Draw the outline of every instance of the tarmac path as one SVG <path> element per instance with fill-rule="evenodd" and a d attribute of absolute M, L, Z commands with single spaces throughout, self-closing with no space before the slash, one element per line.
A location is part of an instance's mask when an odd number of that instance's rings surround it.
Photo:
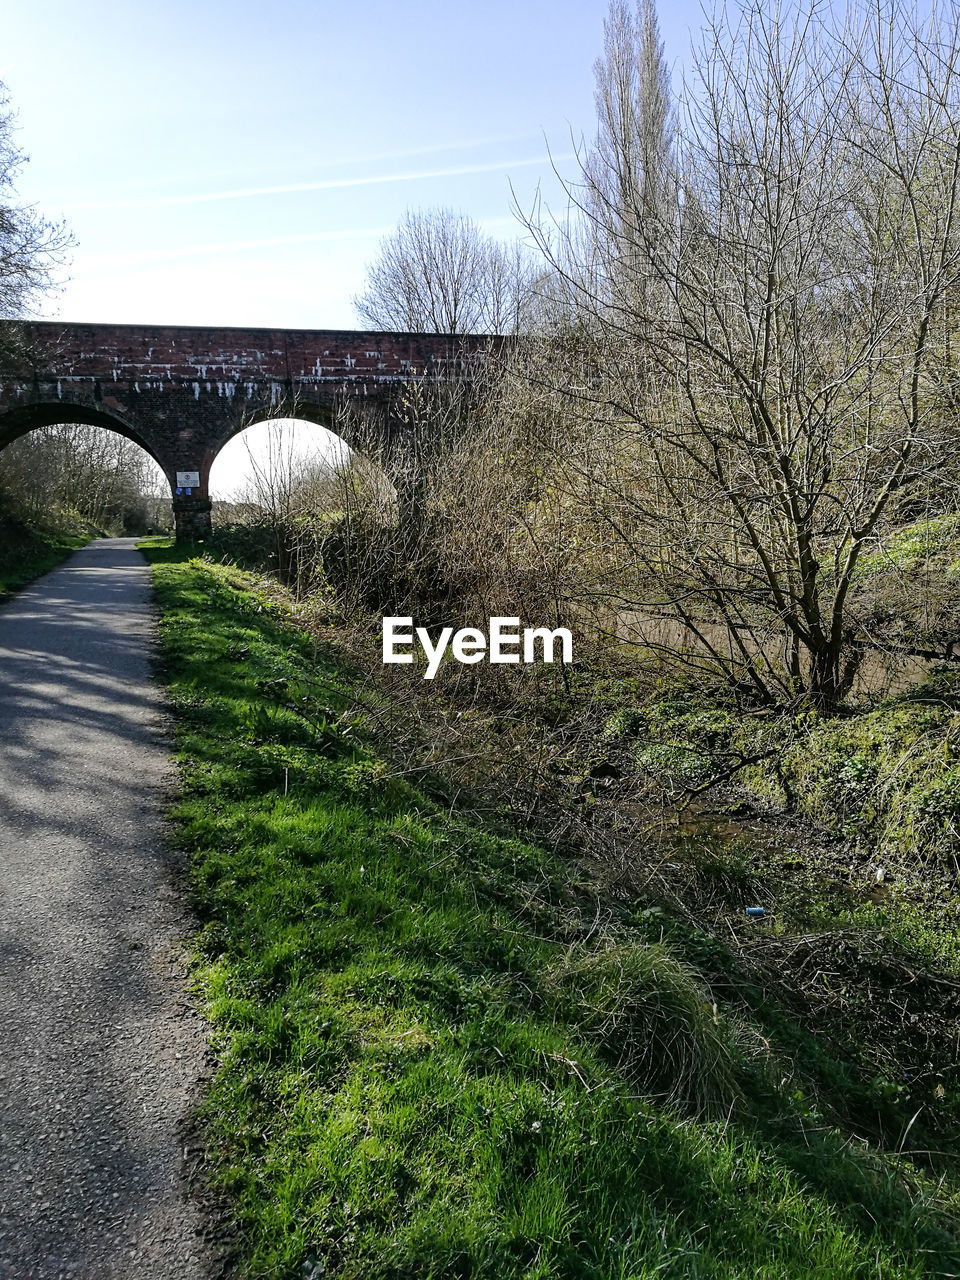
<path fill-rule="evenodd" d="M 182 938 L 189 929 L 178 857 L 164 842 L 162 808 L 174 781 L 165 713 L 150 671 L 157 638 L 149 570 L 130 538 L 95 541 L 0 608 L 0 1279 L 5 1280 L 107 1280 L 137 1276 L 157 1280 L 199 1280 L 215 1270 L 202 1209 L 189 1190 L 188 1173 L 200 1161 L 186 1122 L 206 1064 L 203 1026 L 186 995 Z"/>

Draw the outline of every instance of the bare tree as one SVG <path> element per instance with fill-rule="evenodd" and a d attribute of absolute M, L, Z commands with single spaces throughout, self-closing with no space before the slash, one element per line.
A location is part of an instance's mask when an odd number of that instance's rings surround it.
<path fill-rule="evenodd" d="M 419 332 L 509 334 L 522 328 L 535 272 L 533 257 L 519 244 L 506 246 L 485 235 L 469 217 L 445 208 L 407 212 L 396 230 L 382 241 L 376 261 L 369 267 L 365 290 L 354 299 L 355 309 L 363 321 L 377 329 Z"/>
<path fill-rule="evenodd" d="M 893 496 L 911 493 L 957 459 L 954 312 L 960 276 L 960 14 L 955 8 L 926 15 L 902 0 L 870 0 L 839 15 L 818 3 L 774 10 L 753 0 L 708 27 L 691 82 L 684 92 L 670 167 L 663 169 L 664 73 L 649 62 L 655 42 L 648 5 L 640 37 L 621 3 L 612 7 L 606 52 L 597 69 L 602 143 L 583 160 L 580 184 L 569 188 L 602 269 L 574 271 L 537 219 L 529 224 L 579 304 L 581 349 L 563 365 L 569 471 L 592 493 L 608 556 L 609 591 L 633 617 L 640 639 L 726 676 L 762 698 L 801 698 L 829 711 L 848 691 L 870 619 L 857 612 L 855 590 L 858 560 L 882 527 Z"/>
<path fill-rule="evenodd" d="M 71 240 L 63 225 L 49 221 L 34 208 L 18 201 L 15 188 L 16 178 L 27 159 L 15 140 L 15 119 L 6 87 L 0 82 L 0 318 L 16 318 L 23 315 L 36 300 L 51 287 L 56 269 L 61 265 Z"/>
<path fill-rule="evenodd" d="M 593 149 L 585 158 L 587 225 L 596 249 L 591 261 L 601 269 L 603 286 L 613 301 L 644 304 L 628 295 L 650 284 L 639 245 L 644 227 L 661 224 L 675 189 L 675 116 L 668 70 L 654 0 L 637 0 L 633 7 L 625 0 L 613 0 L 605 24 L 604 54 L 594 65 L 597 134 Z"/>

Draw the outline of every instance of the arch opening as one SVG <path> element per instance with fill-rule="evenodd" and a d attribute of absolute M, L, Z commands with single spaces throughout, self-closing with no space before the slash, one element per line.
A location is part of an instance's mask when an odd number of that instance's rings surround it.
<path fill-rule="evenodd" d="M 0 416 L 0 515 L 73 533 L 139 535 L 169 530 L 173 524 L 168 478 L 150 447 L 124 422 L 81 406 L 38 404 Z"/>
<path fill-rule="evenodd" d="M 161 472 L 165 474 L 163 465 L 149 442 L 119 415 L 105 409 L 94 409 L 87 405 L 58 400 L 53 402 L 39 402 L 7 411 L 0 415 L 0 451 L 19 438 L 39 428 L 67 425 L 79 425 L 102 428 L 121 436 L 137 445 L 150 456 Z"/>
<path fill-rule="evenodd" d="M 209 466 L 208 491 L 212 501 L 214 525 L 268 517 L 316 516 L 337 517 L 348 498 L 348 493 L 362 487 L 364 493 L 390 508 L 396 501 L 395 490 L 381 466 L 364 452 L 355 450 L 324 419 L 290 416 L 264 418 L 239 428 L 222 444 Z"/>

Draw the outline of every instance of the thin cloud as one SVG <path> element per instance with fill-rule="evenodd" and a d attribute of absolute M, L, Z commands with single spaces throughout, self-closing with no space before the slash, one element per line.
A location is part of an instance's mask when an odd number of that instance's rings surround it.
<path fill-rule="evenodd" d="M 440 154 L 451 151 L 467 151 L 481 147 L 502 147 L 509 144 L 529 143 L 534 139 L 542 139 L 542 134 L 530 131 L 457 140 L 362 154 L 353 153 L 326 157 L 321 161 L 324 168 L 365 166 Z M 68 196 L 43 196 L 38 202 L 45 207 L 91 207 L 95 202 L 79 202 Z M 209 165 L 205 170 L 194 169 L 166 175 L 167 186 L 174 181 L 195 181 L 205 176 L 210 179 Z M 142 177 L 131 181 L 129 199 L 136 199 L 132 192 L 138 189 L 145 190 L 156 189 L 157 177 Z M 145 195 L 139 198 L 146 200 L 151 198 Z"/>
<path fill-rule="evenodd" d="M 125 209 L 198 204 L 284 194 L 331 190 L 463 176 L 547 164 L 551 163 L 551 156 L 543 155 L 519 160 L 492 162 L 394 174 L 382 174 L 249 188 L 174 196 L 84 201 L 60 206 L 67 211 L 101 209 Z M 575 158 L 573 152 L 552 157 L 553 162 Z"/>
<path fill-rule="evenodd" d="M 323 163 L 328 167 L 336 165 L 366 165 L 438 154 L 451 151 L 465 151 L 485 146 L 501 147 L 507 144 L 528 143 L 533 139 L 541 139 L 543 134 L 527 131 L 522 133 L 503 134 L 465 140 L 458 140 L 398 149 L 361 155 L 354 154 L 326 157 Z"/>

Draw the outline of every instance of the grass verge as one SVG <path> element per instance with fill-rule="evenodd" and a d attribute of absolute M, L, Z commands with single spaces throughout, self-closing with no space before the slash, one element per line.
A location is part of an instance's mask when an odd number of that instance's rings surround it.
<path fill-rule="evenodd" d="M 812 1044 L 792 1025 L 777 1044 L 772 1018 L 761 1027 L 729 983 L 711 983 L 649 913 L 604 924 L 571 863 L 532 844 L 456 816 L 427 782 L 415 786 L 371 746 L 352 694 L 352 677 L 244 574 L 156 546 L 148 548 L 161 614 L 166 678 L 175 710 L 182 792 L 174 811 L 177 837 L 190 850 L 192 887 L 202 922 L 194 971 L 220 1060 L 203 1112 L 219 1182 L 234 1200 L 245 1277 L 384 1277 L 596 1278 L 715 1277 L 719 1280 L 947 1276 L 960 1269 L 953 1176 L 855 1139 L 810 1092 L 801 1055 Z"/>
<path fill-rule="evenodd" d="M 0 517 L 0 600 L 13 591 L 22 587 L 55 567 L 73 551 L 83 546 L 90 540 L 91 534 L 52 529 L 26 524 L 11 517 Z"/>

